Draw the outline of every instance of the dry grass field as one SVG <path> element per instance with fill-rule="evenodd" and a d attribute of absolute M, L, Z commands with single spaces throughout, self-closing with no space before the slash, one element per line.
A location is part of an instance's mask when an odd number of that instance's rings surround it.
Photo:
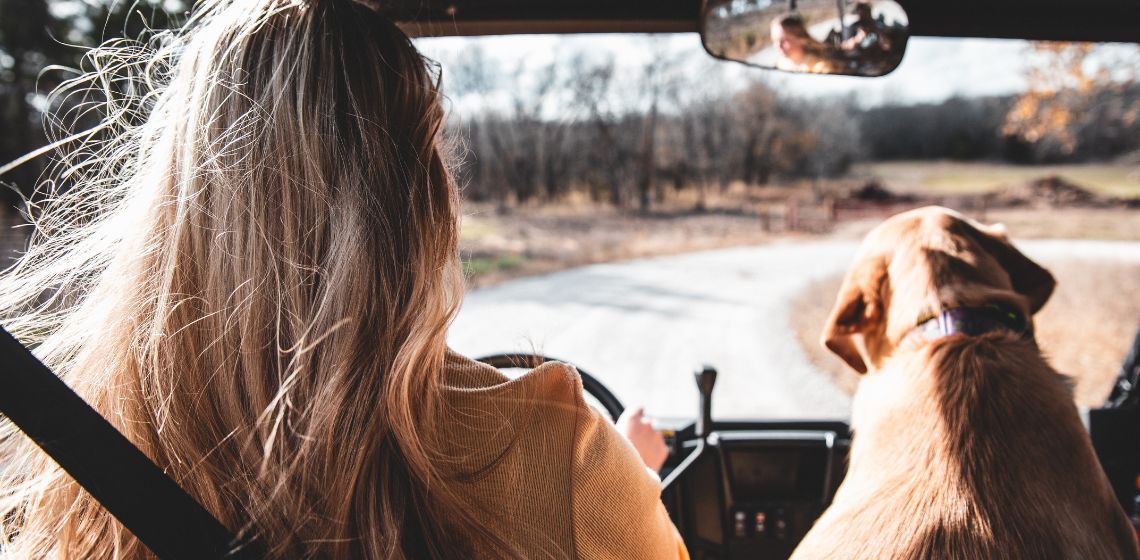
<path fill-rule="evenodd" d="M 898 162 L 874 162 L 855 165 L 854 175 L 877 177 L 897 192 L 946 193 L 980 193 L 994 190 L 1003 186 L 1027 181 L 1047 175 L 1058 175 L 1095 192 L 1109 196 L 1124 197 L 1140 197 L 1140 167 L 1133 163 L 1106 163 L 1020 166 L 1003 163 L 938 161 L 902 161 Z"/>
<path fill-rule="evenodd" d="M 772 205 L 781 206 L 787 191 L 772 193 L 770 189 L 736 189 L 708 195 L 703 211 L 693 210 L 696 201 L 689 199 L 672 199 L 658 210 L 648 214 L 617 210 L 608 205 L 583 202 L 554 205 L 500 209 L 490 205 L 466 204 L 461 229 L 461 246 L 469 287 L 483 287 L 511 278 L 540 274 L 581 265 L 769 242 L 778 234 L 781 238 L 810 237 L 807 233 L 781 231 L 775 234 L 764 222 L 764 210 Z"/>
<path fill-rule="evenodd" d="M 517 208 L 504 212 L 489 206 L 468 205 L 463 220 L 461 246 L 470 287 L 484 287 L 507 279 L 544 273 L 587 264 L 768 242 L 774 239 L 813 239 L 826 238 L 859 239 L 886 216 L 834 223 L 809 231 L 790 231 L 779 228 L 778 214 L 765 215 L 765 211 L 782 211 L 781 203 L 746 201 L 734 207 L 726 205 L 696 212 L 679 207 L 646 215 L 619 211 L 605 205 Z M 1140 210 L 1117 208 L 1015 208 L 988 211 L 984 215 L 968 212 L 972 217 L 991 223 L 1002 222 L 1021 239 L 1085 239 L 1140 240 Z"/>
<path fill-rule="evenodd" d="M 491 204 L 465 203 L 461 244 L 470 286 L 481 287 L 508 279 L 594 263 L 766 242 L 774 238 L 815 237 L 859 238 L 891 213 L 909 207 L 940 204 L 958 208 L 980 221 L 1004 223 L 1021 238 L 1140 240 L 1140 211 L 1123 200 L 1140 198 L 1140 166 L 1124 164 L 1097 164 L 1038 166 L 933 161 L 859 164 L 848 177 L 752 186 L 735 183 L 661 192 L 662 198 L 655 197 L 650 214 L 616 209 L 605 201 L 592 201 L 579 197 L 549 203 L 499 207 Z M 986 202 L 986 193 L 1007 196 L 1027 184 L 1054 176 L 1071 190 L 1100 202 L 1064 205 L 1046 198 L 1048 191 L 1040 191 L 1021 204 Z M 854 216 L 836 214 L 834 206 L 869 184 L 881 185 L 895 201 Z"/>
<path fill-rule="evenodd" d="M 1036 319 L 1038 341 L 1055 368 L 1075 379 L 1075 397 L 1078 404 L 1086 406 L 1100 406 L 1110 390 L 1140 322 L 1140 265 L 1080 260 L 1044 262 L 1059 281 L 1056 292 Z M 819 336 L 843 278 L 836 276 L 806 286 L 792 305 L 798 310 L 792 317 L 792 328 L 812 362 L 830 374 L 842 389 L 853 393 L 860 377 L 819 344 Z"/>

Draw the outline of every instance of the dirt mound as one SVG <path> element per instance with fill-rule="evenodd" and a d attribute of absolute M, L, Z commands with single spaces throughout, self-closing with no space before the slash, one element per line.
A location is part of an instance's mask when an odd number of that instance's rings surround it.
<path fill-rule="evenodd" d="M 1111 200 L 1079 186 L 1058 175 L 1050 175 L 1001 189 L 986 196 L 989 206 L 1008 207 L 1056 208 L 1075 207 L 1104 207 L 1113 204 Z"/>
<path fill-rule="evenodd" d="M 865 202 L 891 203 L 908 202 L 914 202 L 916 197 L 909 195 L 896 193 L 888 189 L 877 180 L 871 180 L 848 193 L 847 199 Z"/>

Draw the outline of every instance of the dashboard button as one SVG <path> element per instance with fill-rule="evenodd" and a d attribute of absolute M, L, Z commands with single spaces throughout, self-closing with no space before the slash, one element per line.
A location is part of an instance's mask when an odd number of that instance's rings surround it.
<path fill-rule="evenodd" d="M 734 535 L 738 538 L 744 538 L 747 534 L 746 522 L 747 518 L 747 513 L 743 511 L 737 511 L 734 515 Z"/>
<path fill-rule="evenodd" d="M 773 534 L 776 539 L 781 540 L 786 539 L 788 526 L 784 516 L 784 510 L 780 509 L 775 512 L 773 524 L 774 526 Z"/>
<path fill-rule="evenodd" d="M 763 536 L 767 534 L 766 513 L 761 511 L 756 513 L 754 517 L 754 531 L 757 536 Z"/>

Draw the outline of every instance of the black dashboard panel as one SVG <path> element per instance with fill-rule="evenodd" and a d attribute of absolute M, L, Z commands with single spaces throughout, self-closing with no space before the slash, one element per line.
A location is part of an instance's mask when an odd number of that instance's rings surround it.
<path fill-rule="evenodd" d="M 684 468 L 685 474 L 663 490 L 663 498 L 694 559 L 729 559 L 744 558 L 760 560 L 787 558 L 829 503 L 845 472 L 851 434 L 845 424 L 836 422 L 752 422 L 748 423 L 717 423 L 705 444 L 697 444 L 689 431 L 678 432 L 676 441 L 685 442 L 673 462 L 690 461 Z"/>
<path fill-rule="evenodd" d="M 708 439 L 700 444 L 692 424 L 671 432 L 672 455 L 661 473 L 667 483 L 661 495 L 694 560 L 761 560 L 786 559 L 828 505 L 846 474 L 851 438 L 849 427 L 843 422 L 807 421 L 803 422 L 715 422 Z M 1140 408 L 1127 408 L 1090 410 L 1090 435 L 1100 461 L 1124 509 L 1140 532 L 1140 447 L 1135 443 L 1140 432 Z"/>

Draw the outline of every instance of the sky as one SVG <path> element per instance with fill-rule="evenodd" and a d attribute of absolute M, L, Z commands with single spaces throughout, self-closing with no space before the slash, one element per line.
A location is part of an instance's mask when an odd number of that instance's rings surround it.
<path fill-rule="evenodd" d="M 448 80 L 462 71 L 457 65 L 476 48 L 512 76 L 533 74 L 555 59 L 565 59 L 579 54 L 600 59 L 609 56 L 614 57 L 618 77 L 636 77 L 651 60 L 667 57 L 670 65 L 690 75 L 686 83 L 698 83 L 710 88 L 739 88 L 758 78 L 778 90 L 797 96 L 853 95 L 864 106 L 892 103 L 938 102 L 953 96 L 975 96 L 1016 93 L 1024 90 L 1029 43 L 1017 40 L 914 38 L 909 43 L 902 63 L 893 73 L 879 78 L 803 75 L 751 68 L 735 63 L 718 61 L 705 54 L 696 33 L 661 35 L 525 35 L 466 38 L 460 37 L 417 39 L 416 44 L 428 56 L 439 61 L 442 67 L 446 92 Z M 508 92 L 492 91 L 453 100 L 456 110 L 474 110 L 497 97 L 510 97 Z"/>

